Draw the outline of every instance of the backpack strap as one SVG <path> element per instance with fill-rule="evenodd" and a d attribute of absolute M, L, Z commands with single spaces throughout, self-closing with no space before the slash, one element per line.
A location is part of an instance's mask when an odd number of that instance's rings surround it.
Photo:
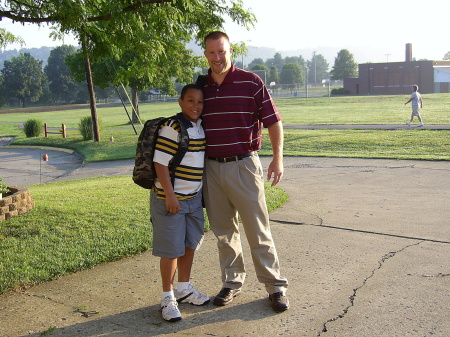
<path fill-rule="evenodd" d="M 196 86 L 197 85 L 202 88 L 205 87 L 208 81 L 208 75 L 198 75 L 196 82 Z"/>
<path fill-rule="evenodd" d="M 179 121 L 176 115 L 170 117 L 171 120 L 175 120 L 180 127 L 180 142 L 176 153 L 171 160 L 168 165 L 171 172 L 171 178 L 172 186 L 174 186 L 175 176 L 175 170 L 180 164 L 185 155 L 188 150 L 189 144 L 189 136 L 185 126 L 180 120 Z"/>

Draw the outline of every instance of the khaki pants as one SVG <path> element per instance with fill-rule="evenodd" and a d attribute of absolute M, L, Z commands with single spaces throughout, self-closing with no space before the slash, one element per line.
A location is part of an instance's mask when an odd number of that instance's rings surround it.
<path fill-rule="evenodd" d="M 256 154 L 241 160 L 225 163 L 220 163 L 213 160 L 206 159 L 204 186 L 205 203 L 211 227 L 218 240 L 218 248 L 222 275 L 223 287 L 235 289 L 239 288 L 243 285 L 246 274 L 239 230 L 238 213 L 239 213 L 249 245 L 258 280 L 264 284 L 268 293 L 272 293 L 280 291 L 284 292 L 288 284 L 287 279 L 281 277 L 278 257 L 272 237 L 269 223 L 269 219 L 264 192 L 263 170 L 259 158 Z"/>

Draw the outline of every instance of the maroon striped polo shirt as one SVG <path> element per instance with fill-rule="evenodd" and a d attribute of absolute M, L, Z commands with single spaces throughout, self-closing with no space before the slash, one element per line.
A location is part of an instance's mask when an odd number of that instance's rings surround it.
<path fill-rule="evenodd" d="M 253 73 L 237 68 L 233 64 L 220 87 L 213 81 L 211 75 L 211 69 L 208 73 L 208 81 L 204 88 L 204 106 L 202 118 L 202 125 L 204 129 L 206 138 L 206 155 L 212 157 L 226 157 L 244 154 L 261 149 L 262 139 L 262 126 L 267 127 L 281 120 L 280 116 L 270 94 L 259 76 Z"/>

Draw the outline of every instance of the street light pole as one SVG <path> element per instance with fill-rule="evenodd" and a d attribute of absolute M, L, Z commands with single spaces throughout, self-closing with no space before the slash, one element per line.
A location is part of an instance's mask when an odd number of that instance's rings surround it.
<path fill-rule="evenodd" d="M 306 98 L 308 98 L 308 70 L 307 65 L 305 65 L 306 75 L 305 82 L 306 94 Z"/>

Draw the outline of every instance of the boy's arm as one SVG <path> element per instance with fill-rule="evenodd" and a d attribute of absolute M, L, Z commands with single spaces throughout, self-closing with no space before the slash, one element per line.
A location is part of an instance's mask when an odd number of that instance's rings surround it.
<path fill-rule="evenodd" d="M 166 206 L 168 213 L 175 214 L 180 211 L 180 207 L 179 202 L 175 194 L 172 184 L 170 176 L 168 167 L 164 165 L 154 162 L 155 170 L 159 181 L 165 193 L 166 199 Z"/>
<path fill-rule="evenodd" d="M 423 102 L 421 96 L 419 100 L 420 102 L 420 108 L 424 107 L 423 106 Z"/>
<path fill-rule="evenodd" d="M 405 105 L 412 101 L 412 98 L 410 98 L 405 104 Z"/>

